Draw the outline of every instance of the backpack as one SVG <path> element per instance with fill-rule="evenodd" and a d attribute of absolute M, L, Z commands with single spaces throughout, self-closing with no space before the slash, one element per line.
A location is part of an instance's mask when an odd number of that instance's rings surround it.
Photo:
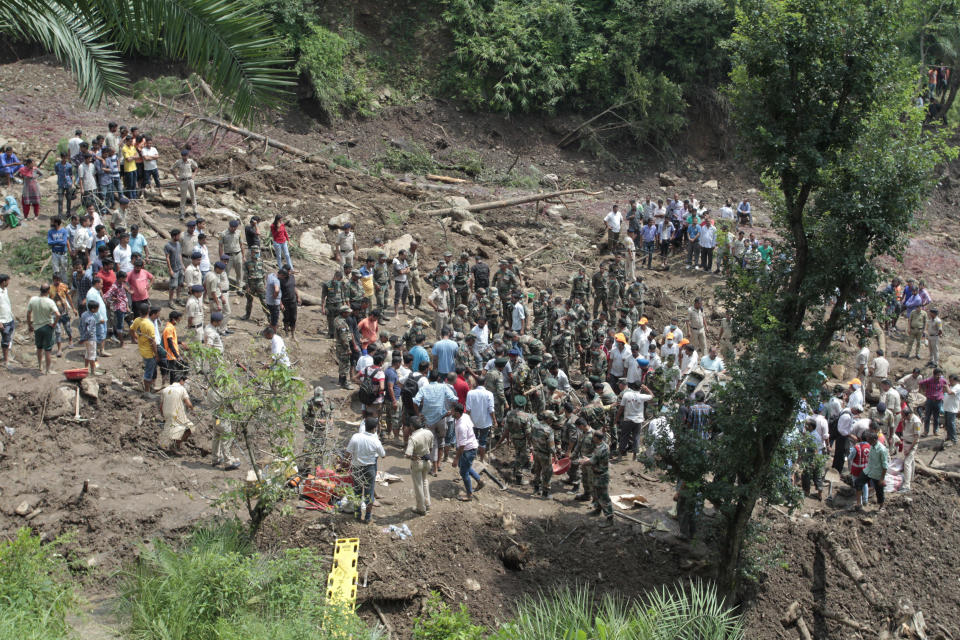
<path fill-rule="evenodd" d="M 360 380 L 358 390 L 358 398 L 361 403 L 366 405 L 373 404 L 377 399 L 379 390 L 370 373 L 370 368 L 367 368 Z"/>
<path fill-rule="evenodd" d="M 408 403 L 412 402 L 419 390 L 419 380 L 423 375 L 419 373 L 411 373 L 404 381 L 401 388 L 401 398 Z"/>
<path fill-rule="evenodd" d="M 489 288 L 489 272 L 490 274 L 489 266 L 484 263 L 477 263 L 472 269 L 475 281 L 475 288 Z"/>

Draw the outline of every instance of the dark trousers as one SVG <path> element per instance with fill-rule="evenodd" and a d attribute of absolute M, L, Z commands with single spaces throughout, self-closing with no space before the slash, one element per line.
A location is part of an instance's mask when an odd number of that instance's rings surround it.
<path fill-rule="evenodd" d="M 931 418 L 932 418 L 934 434 L 938 434 L 940 423 L 940 417 L 943 405 L 942 400 L 936 400 L 928 398 L 925 402 L 924 409 L 924 436 L 929 433 Z"/>
<path fill-rule="evenodd" d="M 878 504 L 883 505 L 885 500 L 884 491 L 884 483 L 878 480 L 869 477 L 864 472 L 854 480 L 854 488 L 859 491 L 868 484 L 874 488 L 876 495 Z"/>
<path fill-rule="evenodd" d="M 837 472 L 842 474 L 843 469 L 847 454 L 849 445 L 849 441 L 847 437 L 841 435 L 836 439 L 834 457 L 832 465 Z"/>
<path fill-rule="evenodd" d="M 706 271 L 712 271 L 713 261 L 714 248 L 702 248 L 702 246 L 700 250 L 701 260 L 701 268 Z"/>
<path fill-rule="evenodd" d="M 622 457 L 629 449 L 632 449 L 634 454 L 638 453 L 639 438 L 640 430 L 640 423 L 626 420 L 623 420 L 620 425 L 619 442 L 619 453 Z"/>

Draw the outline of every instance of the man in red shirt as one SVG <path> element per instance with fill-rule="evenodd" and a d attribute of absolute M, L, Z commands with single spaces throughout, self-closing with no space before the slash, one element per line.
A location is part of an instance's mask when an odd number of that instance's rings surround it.
<path fill-rule="evenodd" d="M 453 383 L 453 387 L 460 403 L 466 406 L 466 398 L 467 394 L 470 390 L 470 386 L 465 377 L 465 369 L 461 364 L 455 367 L 455 379 Z"/>
<path fill-rule="evenodd" d="M 114 264 L 113 260 L 109 258 L 105 258 L 99 271 L 95 275 L 96 277 L 100 277 L 103 282 L 103 287 L 100 293 L 104 296 L 107 295 L 116 282 L 116 273 L 114 270 Z"/>
<path fill-rule="evenodd" d="M 143 315 L 143 309 L 149 307 L 149 293 L 151 284 L 154 277 L 150 272 L 143 268 L 144 260 L 138 256 L 133 259 L 134 269 L 127 276 L 127 284 L 130 290 L 135 317 L 139 317 Z"/>
<path fill-rule="evenodd" d="M 357 327 L 361 337 L 361 349 L 367 349 L 370 344 L 375 343 L 379 341 L 379 326 L 380 310 L 371 309 L 368 313 L 367 317 L 358 322 Z"/>

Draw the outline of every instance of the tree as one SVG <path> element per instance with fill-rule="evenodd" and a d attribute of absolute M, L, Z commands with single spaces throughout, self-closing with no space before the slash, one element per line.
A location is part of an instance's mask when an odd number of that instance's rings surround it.
<path fill-rule="evenodd" d="M 686 481 L 682 493 L 692 501 L 710 500 L 722 518 L 717 583 L 727 594 L 735 594 L 748 527 L 758 499 L 779 500 L 789 452 L 785 440 L 793 432 L 800 400 L 819 392 L 830 356 L 832 336 L 876 303 L 876 291 L 881 275 L 873 259 L 882 255 L 901 256 L 913 218 L 932 186 L 935 164 L 949 155 L 942 132 L 924 132 L 922 110 L 911 105 L 916 70 L 903 60 L 896 45 L 901 10 L 897 0 L 879 0 L 863 3 L 838 3 L 831 0 L 748 0 L 738 8 L 737 25 L 730 45 L 733 63 L 729 92 L 734 122 L 739 130 L 746 162 L 765 180 L 775 229 L 780 235 L 770 269 L 739 270 L 719 292 L 723 305 L 732 311 L 734 334 L 740 337 L 741 354 L 730 364 L 730 383 L 716 390 L 712 438 L 677 437 L 673 444 L 663 443 L 669 475 Z"/>
<path fill-rule="evenodd" d="M 306 386 L 293 370 L 279 362 L 266 366 L 259 363 L 252 352 L 241 359 L 228 360 L 216 349 L 196 345 L 191 348 L 194 363 L 207 389 L 206 401 L 214 418 L 229 425 L 233 438 L 241 448 L 256 477 L 256 481 L 236 488 L 225 496 L 227 501 L 241 502 L 246 508 L 250 519 L 250 533 L 252 537 L 272 511 L 286 498 L 294 494 L 286 484 L 295 464 L 295 433 L 301 423 L 297 403 L 305 395 Z"/>
<path fill-rule="evenodd" d="M 120 54 L 136 54 L 184 61 L 222 95 L 232 100 L 231 112 L 237 119 L 249 119 L 256 107 L 273 104 L 283 97 L 293 78 L 286 68 L 289 63 L 278 54 L 280 42 L 272 33 L 271 23 L 266 16 L 243 3 L 218 0 L 4 0 L 0 5 L 0 33 L 12 38 L 38 43 L 68 66 L 76 78 L 83 100 L 96 105 L 107 94 L 123 92 L 127 82 Z"/>

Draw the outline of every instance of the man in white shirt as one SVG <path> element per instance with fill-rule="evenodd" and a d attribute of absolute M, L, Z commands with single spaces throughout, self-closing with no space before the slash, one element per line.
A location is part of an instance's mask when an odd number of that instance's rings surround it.
<path fill-rule="evenodd" d="M 278 335 L 273 327 L 269 326 L 263 330 L 263 335 L 269 342 L 269 352 L 274 365 L 279 364 L 290 368 L 291 364 L 283 339 Z"/>
<path fill-rule="evenodd" d="M 631 335 L 630 342 L 637 345 L 638 349 L 636 356 L 646 358 L 649 353 L 649 338 L 651 331 L 648 325 L 648 319 L 645 317 L 641 317 L 636 328 Z"/>
<path fill-rule="evenodd" d="M 619 210 L 618 205 L 614 204 L 611 211 L 604 217 L 604 222 L 607 228 L 608 236 L 606 250 L 613 251 L 618 243 L 623 221 L 623 217 Z"/>
<path fill-rule="evenodd" d="M 859 377 L 864 378 L 868 377 L 868 373 L 867 369 L 870 361 L 870 350 L 866 343 L 866 340 L 862 339 L 860 341 L 860 349 L 856 357 L 856 375 Z"/>
<path fill-rule="evenodd" d="M 727 200 L 724 205 L 724 206 L 720 208 L 720 218 L 723 220 L 734 220 L 735 216 L 734 211 L 731 204 L 729 200 Z"/>
<path fill-rule="evenodd" d="M 141 151 L 141 157 L 143 158 L 144 180 L 145 187 L 149 187 L 151 176 L 159 193 L 162 197 L 162 190 L 160 186 L 158 164 L 159 152 L 153 144 L 151 136 L 144 136 L 145 141 Z"/>
<path fill-rule="evenodd" d="M 621 332 L 615 335 L 615 346 L 610 352 L 609 380 L 613 387 L 617 383 L 618 379 L 626 375 L 627 367 L 627 361 L 631 358 L 632 354 L 630 347 L 626 343 L 626 338 Z"/>
<path fill-rule="evenodd" d="M 513 302 L 511 330 L 521 335 L 525 334 L 526 322 L 526 310 L 520 298 L 520 294 L 516 291 L 511 294 Z"/>
<path fill-rule="evenodd" d="M 620 438 L 618 455 L 622 457 L 629 450 L 633 450 L 633 459 L 636 460 L 639 447 L 640 428 L 645 418 L 645 403 L 654 399 L 653 391 L 638 381 L 629 383 L 629 387 L 621 396 L 615 421 L 620 425 Z"/>
<path fill-rule="evenodd" d="M 369 417 L 364 419 L 364 430 L 354 434 L 349 441 L 346 449 L 351 461 L 351 471 L 354 483 L 354 490 L 361 500 L 361 506 L 356 512 L 357 519 L 365 523 L 370 523 L 372 516 L 372 511 L 375 498 L 375 483 L 378 458 L 385 458 L 386 454 L 378 435 L 379 419 L 374 417 Z"/>
<path fill-rule="evenodd" d="M 482 489 L 484 484 L 478 473 L 471 467 L 479 448 L 479 442 L 474 432 L 474 426 L 470 416 L 464 413 L 464 407 L 458 402 L 453 405 L 452 412 L 455 422 L 456 453 L 452 465 L 458 469 L 464 484 L 465 494 L 457 498 L 461 501 L 472 501 L 474 489 L 470 479 L 476 480 L 476 490 Z"/>
<path fill-rule="evenodd" d="M 847 402 L 847 407 L 852 409 L 857 408 L 862 411 L 864 407 L 864 397 L 861 380 L 858 378 L 853 378 L 849 384 L 850 393 Z"/>
<path fill-rule="evenodd" d="M 685 376 L 691 372 L 699 363 L 700 358 L 698 353 L 694 346 L 688 343 L 683 348 L 680 365 L 681 375 Z"/>
<path fill-rule="evenodd" d="M 712 219 L 708 219 L 707 223 L 702 226 L 699 238 L 701 264 L 701 268 L 706 272 L 710 272 L 713 267 L 713 262 L 716 245 L 717 230 Z"/>
<path fill-rule="evenodd" d="M 957 443 L 956 422 L 957 413 L 960 412 L 960 377 L 956 374 L 951 374 L 948 379 L 950 384 L 944 393 L 943 402 L 944 419 L 947 439 L 944 443 L 944 446 L 950 446 Z"/>
<path fill-rule="evenodd" d="M 474 355 L 479 359 L 480 355 L 489 347 L 489 329 L 485 317 L 480 317 L 470 332 L 476 339 L 474 346 Z"/>
<path fill-rule="evenodd" d="M 477 385 L 474 381 L 473 388 L 466 394 L 465 410 L 472 421 L 479 445 L 478 450 L 478 457 L 482 463 L 485 459 L 485 454 L 491 428 L 497 425 L 495 413 L 495 400 L 492 392 L 481 385 Z"/>
<path fill-rule="evenodd" d="M 119 270 L 128 274 L 133 270 L 132 255 L 132 250 L 129 244 L 129 234 L 125 231 L 118 236 L 119 242 L 113 251 L 113 258 Z"/>
<path fill-rule="evenodd" d="M 837 426 L 837 430 L 839 435 L 835 444 L 834 460 L 832 466 L 841 476 L 849 447 L 849 441 L 848 436 L 852 433 L 855 421 L 859 416 L 861 412 L 860 408 L 853 407 L 853 408 L 848 407 L 840 412 Z"/>
<path fill-rule="evenodd" d="M 180 378 L 161 390 L 159 401 L 161 413 L 165 423 L 159 439 L 161 449 L 180 451 L 182 443 L 188 440 L 192 432 L 193 425 L 187 414 L 187 410 L 193 408 L 188 392 L 181 382 L 187 378 L 187 372 L 183 371 Z"/>
<path fill-rule="evenodd" d="M 0 348 L 2 348 L 2 365 L 6 368 L 9 364 L 9 352 L 15 327 L 15 321 L 7 289 L 10 282 L 10 276 L 7 274 L 0 274 Z"/>
<path fill-rule="evenodd" d="M 725 365 L 722 358 L 719 355 L 716 347 L 710 347 L 708 355 L 705 356 L 700 360 L 700 367 L 707 371 L 720 372 L 725 370 Z"/>
<path fill-rule="evenodd" d="M 76 128 L 74 137 L 70 138 L 68 141 L 68 149 L 69 157 L 72 158 L 79 154 L 80 150 L 80 146 L 83 142 L 82 135 L 82 130 Z"/>

